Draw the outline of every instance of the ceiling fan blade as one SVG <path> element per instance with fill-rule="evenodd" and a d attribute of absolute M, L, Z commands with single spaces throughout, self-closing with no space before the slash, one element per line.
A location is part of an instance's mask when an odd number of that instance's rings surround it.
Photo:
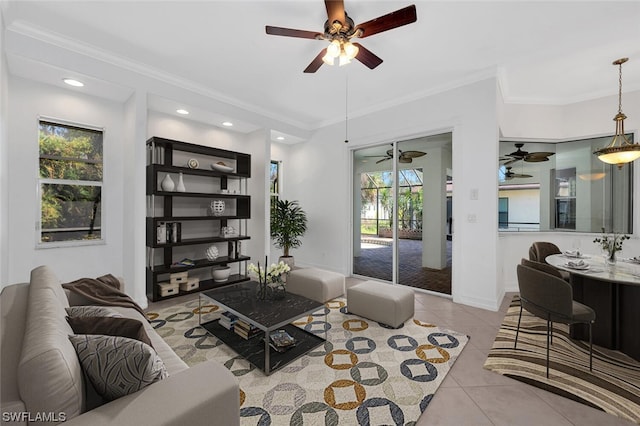
<path fill-rule="evenodd" d="M 540 162 L 549 161 L 549 157 L 555 154 L 551 152 L 535 152 L 527 155 L 524 159 L 525 162 Z"/>
<path fill-rule="evenodd" d="M 403 151 L 401 156 L 405 156 L 409 158 L 417 158 L 423 156 L 427 154 L 425 152 L 415 151 Z"/>
<path fill-rule="evenodd" d="M 267 34 L 272 35 L 292 37 L 310 39 L 318 39 L 318 37 L 322 37 L 321 33 L 311 31 L 301 30 L 286 28 L 270 26 L 265 26 L 266 32 Z"/>
<path fill-rule="evenodd" d="M 355 58 L 366 66 L 371 69 L 375 68 L 383 62 L 383 60 L 360 44 L 361 43 L 354 42 L 353 45 L 357 46 L 359 50 Z"/>
<path fill-rule="evenodd" d="M 412 163 L 412 158 L 401 155 L 399 159 L 399 163 Z"/>
<path fill-rule="evenodd" d="M 325 56 L 327 48 L 321 50 L 319 54 L 315 57 L 309 65 L 305 68 L 304 73 L 315 73 L 320 67 L 323 63 L 323 62 L 322 58 Z"/>
<path fill-rule="evenodd" d="M 392 159 L 389 157 L 385 157 L 387 158 L 384 158 L 380 160 L 376 161 L 376 164 L 380 164 L 379 163 Z"/>
<path fill-rule="evenodd" d="M 414 4 L 409 6 L 379 17 L 361 24 L 357 25 L 356 30 L 358 29 L 362 30 L 362 34 L 358 37 L 363 38 L 382 32 L 415 22 L 417 19 L 416 8 Z"/>
<path fill-rule="evenodd" d="M 345 24 L 346 18 L 345 20 L 345 15 L 344 4 L 343 0 L 325 0 L 325 5 L 326 7 L 329 24 L 332 24 L 335 20 L 339 21 L 341 24 Z"/>

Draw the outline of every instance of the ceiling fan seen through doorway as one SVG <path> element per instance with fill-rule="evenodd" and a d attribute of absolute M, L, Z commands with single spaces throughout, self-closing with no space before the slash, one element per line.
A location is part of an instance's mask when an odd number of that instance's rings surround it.
<path fill-rule="evenodd" d="M 504 165 L 511 164 L 522 160 L 526 162 L 540 162 L 549 161 L 550 156 L 555 154 L 552 152 L 530 152 L 522 150 L 524 143 L 515 143 L 516 151 L 515 151 L 500 158 L 500 161 L 505 161 Z"/>
<path fill-rule="evenodd" d="M 351 43 L 352 38 L 363 38 L 415 22 L 417 20 L 416 7 L 411 5 L 355 26 L 353 19 L 349 17 L 344 8 L 344 0 L 324 0 L 328 18 L 324 24 L 324 33 L 272 26 L 266 25 L 266 34 L 273 35 L 320 40 L 326 40 L 331 43 L 317 55 L 304 71 L 306 73 L 315 73 L 323 63 L 333 65 L 337 58 L 340 65 L 345 65 L 355 58 L 369 68 L 374 69 L 384 61 L 357 42 Z"/>
<path fill-rule="evenodd" d="M 399 154 L 399 158 L 398 159 L 399 163 L 412 163 L 413 159 L 414 158 L 422 157 L 428 153 L 418 151 L 406 151 L 398 150 Z M 386 151 L 385 155 L 381 155 L 367 156 L 368 157 L 384 157 L 375 163 L 378 164 L 388 160 L 393 159 L 393 148 Z"/>

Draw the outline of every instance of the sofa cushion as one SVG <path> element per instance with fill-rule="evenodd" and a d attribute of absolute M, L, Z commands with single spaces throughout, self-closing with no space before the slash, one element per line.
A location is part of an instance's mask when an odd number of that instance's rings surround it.
<path fill-rule="evenodd" d="M 168 376 L 165 366 L 153 348 L 146 344 L 136 340 L 117 336 L 91 335 L 73 335 L 68 337 L 75 348 L 83 368 L 98 393 L 108 400 L 112 400 L 135 392 L 151 384 Z"/>
<path fill-rule="evenodd" d="M 122 317 L 122 315 L 116 311 L 107 307 L 97 306 L 73 306 L 65 308 L 66 312 L 69 317 Z"/>
<path fill-rule="evenodd" d="M 150 346 L 153 346 L 141 322 L 135 319 L 118 317 L 67 317 L 67 320 L 71 326 L 75 334 L 105 335 L 125 337 L 143 342 Z"/>
<path fill-rule="evenodd" d="M 21 397 L 28 412 L 55 413 L 64 412 L 68 420 L 83 412 L 83 373 L 74 348 L 67 336 L 73 332 L 65 317 L 66 297 L 57 278 L 50 268 L 42 266 L 32 270 L 27 307 L 25 331 L 18 369 L 18 386 Z M 59 300 L 62 294 L 63 300 Z"/>

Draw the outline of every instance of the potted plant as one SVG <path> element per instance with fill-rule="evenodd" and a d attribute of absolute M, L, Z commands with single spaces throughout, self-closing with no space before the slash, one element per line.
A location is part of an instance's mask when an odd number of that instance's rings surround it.
<path fill-rule="evenodd" d="M 278 200 L 272 205 L 271 214 L 271 220 L 270 224 L 271 228 L 271 237 L 274 241 L 275 247 L 283 249 L 283 255 L 279 259 L 292 267 L 294 266 L 294 258 L 290 254 L 290 249 L 299 247 L 301 243 L 300 237 L 307 231 L 307 220 L 306 213 L 302 210 L 297 201 Z"/>

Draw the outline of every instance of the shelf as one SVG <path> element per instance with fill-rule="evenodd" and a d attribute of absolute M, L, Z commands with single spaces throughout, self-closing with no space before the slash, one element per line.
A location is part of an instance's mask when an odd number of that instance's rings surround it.
<path fill-rule="evenodd" d="M 168 196 L 173 197 L 191 197 L 200 198 L 233 199 L 248 199 L 251 197 L 247 195 L 235 194 L 209 193 L 190 192 L 162 191 L 150 191 L 152 192 L 146 195 Z"/>
<path fill-rule="evenodd" d="M 249 256 L 241 255 L 231 258 L 240 248 L 239 241 L 251 239 L 248 235 L 221 237 L 222 228 L 228 226 L 230 220 L 237 233 L 246 232 L 247 222 L 251 215 L 251 197 L 246 194 L 247 180 L 251 175 L 251 155 L 202 145 L 198 145 L 154 136 L 147 140 L 146 192 L 148 204 L 151 200 L 150 216 L 146 216 L 146 245 L 148 249 L 146 275 L 146 292 L 149 299 L 154 301 L 217 288 L 249 280 L 245 275 L 235 274 L 223 283 L 216 283 L 211 279 L 200 281 L 198 289 L 161 297 L 157 283 L 164 280 L 168 274 L 229 264 L 237 264 L 237 272 L 246 271 L 246 262 L 250 260 Z M 212 261 L 200 258 L 191 266 L 170 266 L 180 253 L 179 246 L 209 245 L 214 243 L 226 243 L 221 256 Z M 165 175 L 180 175 L 185 175 L 189 189 L 203 192 L 162 191 L 161 182 Z M 168 236 L 172 231 L 183 237 L 179 242 L 157 243 L 158 228 L 162 222 L 177 225 L 169 227 Z M 224 201 L 226 209 L 221 217 L 212 215 L 210 205 L 214 204 L 212 200 Z M 233 167 L 230 173 L 212 169 L 211 165 L 221 161 Z M 246 193 L 219 193 L 227 189 L 242 190 Z M 199 168 L 189 168 L 192 159 L 199 163 Z M 148 196 L 162 197 L 156 200 Z M 178 217 L 174 213 L 183 214 Z"/>
<path fill-rule="evenodd" d="M 237 274 L 231 274 L 226 282 L 216 282 L 212 279 L 200 281 L 199 286 L 197 289 L 186 291 L 181 290 L 176 294 L 168 296 L 160 296 L 156 285 L 150 293 L 147 287 L 147 297 L 153 302 L 161 300 L 164 300 L 181 296 L 224 287 L 246 281 L 250 281 L 250 278 L 246 276 Z"/>
<path fill-rule="evenodd" d="M 160 248 L 182 246 L 213 243 L 247 240 L 250 239 L 250 236 L 242 235 L 242 236 L 224 238 L 226 237 L 210 237 L 190 239 L 183 239 L 182 241 L 173 243 L 164 243 L 164 244 L 155 242 L 148 246 L 155 248 Z"/>
<path fill-rule="evenodd" d="M 207 169 L 199 168 L 195 169 L 186 167 L 174 166 L 158 164 L 151 164 L 146 167 L 150 169 L 150 173 L 154 173 L 161 172 L 179 174 L 177 173 L 182 173 L 186 175 L 193 175 L 215 177 L 224 177 L 238 179 L 244 179 L 246 176 L 233 172 L 224 172 L 211 169 Z"/>
<path fill-rule="evenodd" d="M 196 265 L 190 266 L 167 266 L 161 265 L 155 266 L 150 270 L 154 275 L 158 275 L 171 273 L 175 273 L 198 269 L 231 263 L 235 263 L 250 260 L 251 258 L 247 256 L 240 256 L 237 258 L 230 258 L 226 256 L 222 256 L 213 261 L 206 259 L 198 259 L 194 261 Z"/>
<path fill-rule="evenodd" d="M 163 222 L 171 222 L 194 221 L 217 221 L 222 220 L 245 219 L 249 219 L 250 217 L 241 216 L 235 215 L 237 216 L 174 216 L 152 217 L 146 218 L 154 221 L 154 223 Z"/>

